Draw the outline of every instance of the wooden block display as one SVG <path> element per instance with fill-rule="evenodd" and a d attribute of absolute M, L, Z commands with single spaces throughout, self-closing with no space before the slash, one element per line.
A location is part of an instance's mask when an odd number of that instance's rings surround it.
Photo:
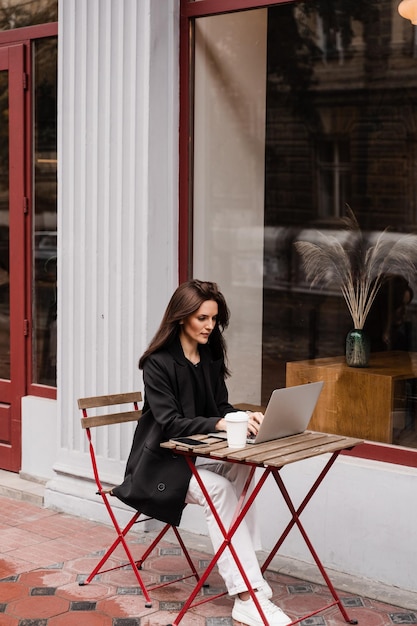
<path fill-rule="evenodd" d="M 288 362 L 286 368 L 286 387 L 311 382 L 324 381 L 325 383 L 316 408 L 308 427 L 309 429 L 384 443 L 392 443 L 394 422 L 399 411 L 398 406 L 402 401 L 400 388 L 403 381 L 417 378 L 417 353 L 401 352 L 372 353 L 369 366 L 365 368 L 355 368 L 346 366 L 345 357 L 332 357 L 293 362 Z"/>

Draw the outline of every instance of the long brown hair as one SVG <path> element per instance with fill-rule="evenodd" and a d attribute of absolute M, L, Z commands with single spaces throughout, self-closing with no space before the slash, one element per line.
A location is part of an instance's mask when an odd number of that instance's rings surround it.
<path fill-rule="evenodd" d="M 178 285 L 169 302 L 159 327 L 150 344 L 139 360 L 139 366 L 141 370 L 147 358 L 156 351 L 172 343 L 179 334 L 180 323 L 183 319 L 196 312 L 205 301 L 212 300 L 218 304 L 218 312 L 216 324 L 211 333 L 209 342 L 213 358 L 222 358 L 224 362 L 223 374 L 227 377 L 230 373 L 227 366 L 226 344 L 223 334 L 229 323 L 230 313 L 225 300 L 216 283 L 194 279 Z"/>

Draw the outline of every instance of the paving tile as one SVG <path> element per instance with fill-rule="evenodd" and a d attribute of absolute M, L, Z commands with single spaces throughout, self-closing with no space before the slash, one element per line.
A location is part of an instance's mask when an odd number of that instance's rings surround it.
<path fill-rule="evenodd" d="M 174 620 L 195 585 L 194 578 L 172 582 L 177 576 L 189 572 L 188 566 L 172 532 L 168 534 L 152 552 L 139 573 L 147 586 L 158 585 L 150 593 L 153 606 L 148 609 L 131 566 L 99 574 L 89 585 L 80 586 L 78 582 L 88 576 L 115 537 L 114 529 L 105 525 L 47 510 L 28 502 L 15 502 L 0 496 L 0 535 L 2 542 L 2 553 L 0 557 L 0 626 L 166 626 Z M 294 619 L 333 603 L 333 598 L 325 585 L 298 579 L 278 572 L 268 571 L 265 576 L 273 589 L 273 600 Z M 181 621 L 180 626 L 235 626 L 231 617 L 233 602 L 227 595 L 214 599 L 216 595 L 224 592 L 223 582 L 215 567 L 208 578 L 209 586 L 200 591 L 194 602 L 209 598 L 208 602 L 193 607 Z M 392 626 L 396 624 L 417 624 L 416 612 L 396 607 L 355 594 L 342 593 L 341 600 L 350 618 L 358 620 L 360 626 Z M 301 626 L 341 626 L 346 624 L 338 606 L 332 606 L 325 611 L 302 621 Z M 131 548 L 135 558 L 139 559 L 156 534 L 135 530 L 131 535 Z M 199 548 L 189 551 L 194 562 L 202 571 L 210 563 L 211 557 Z M 120 546 L 106 564 L 106 568 L 116 567 L 126 562 L 124 551 Z"/>
<path fill-rule="evenodd" d="M 417 624 L 417 617 L 416 613 L 412 612 L 394 612 L 389 614 L 389 616 L 393 624 Z"/>
<path fill-rule="evenodd" d="M 47 626 L 113 626 L 112 621 L 112 617 L 98 612 L 69 612 L 49 619 Z"/>
<path fill-rule="evenodd" d="M 30 546 L 39 542 L 38 536 L 32 532 L 24 530 L 18 527 L 12 527 L 3 529 L 1 536 L 2 551 L 5 555 L 9 552 L 26 546 Z"/>
<path fill-rule="evenodd" d="M 0 581 L 4 580 L 4 579 L 13 575 L 17 575 L 26 571 L 33 568 L 33 563 L 25 559 L 18 558 L 12 553 L 2 556 L 0 559 Z"/>
<path fill-rule="evenodd" d="M 343 606 L 347 608 L 352 607 L 359 607 L 364 606 L 364 602 L 362 598 L 358 597 L 341 597 L 341 601 Z"/>
<path fill-rule="evenodd" d="M 97 603 L 94 601 L 72 601 L 71 603 L 70 601 L 70 606 L 69 610 L 72 611 L 95 611 L 96 609 Z"/>
<path fill-rule="evenodd" d="M 117 586 L 137 586 L 138 584 L 136 577 L 131 567 L 130 566 L 125 569 L 117 570 L 102 574 L 101 578 L 104 583 L 111 584 Z M 141 579 L 146 587 L 156 585 L 160 580 L 159 575 L 153 572 L 149 572 L 145 570 L 141 570 L 140 573 Z"/>
<path fill-rule="evenodd" d="M 138 587 L 118 587 L 116 591 L 117 595 L 141 595 L 142 593 L 141 589 Z"/>
<path fill-rule="evenodd" d="M 122 596 L 115 596 L 99 602 L 97 606 L 98 609 L 105 614 L 111 615 L 115 617 L 142 617 L 152 614 L 161 609 L 160 603 L 157 601 L 153 601 L 153 606 L 149 608 L 145 606 L 145 599 L 140 596 L 124 595 Z"/>
<path fill-rule="evenodd" d="M 17 558 L 21 558 L 33 563 L 36 567 L 43 567 L 57 561 L 64 561 L 75 558 L 83 553 L 83 551 L 69 543 L 64 538 L 56 540 L 38 543 L 21 549 L 16 549 L 13 553 Z"/>
<path fill-rule="evenodd" d="M 26 596 L 8 603 L 7 610 L 7 614 L 19 617 L 26 619 L 30 618 L 32 619 L 47 618 L 67 612 L 69 609 L 69 602 L 63 598 L 55 596 Z"/>
<path fill-rule="evenodd" d="M 13 574 L 15 575 L 11 575 L 1 580 L 0 582 L 17 582 L 19 578 L 19 575 L 17 574 Z"/>
<path fill-rule="evenodd" d="M 148 559 L 145 564 L 146 568 L 155 570 L 161 573 L 175 572 L 178 573 L 186 571 L 191 571 L 183 555 L 168 555 L 166 556 L 161 556 L 153 558 Z"/>
<path fill-rule="evenodd" d="M 34 504 L 0 496 L 0 523 L 9 526 L 18 526 L 23 524 L 32 523 L 48 517 L 53 517 L 57 515 L 56 512 L 40 507 Z"/>
<path fill-rule="evenodd" d="M 52 569 L 38 569 L 22 573 L 19 577 L 19 582 L 28 586 L 29 587 L 61 587 L 71 582 L 75 581 L 76 576 L 68 571 L 62 571 L 61 569 L 56 571 Z"/>
<path fill-rule="evenodd" d="M 233 600 L 226 596 L 223 596 L 222 598 L 202 604 L 195 606 L 192 610 L 193 613 L 203 616 L 207 619 L 215 617 L 219 619 L 223 619 L 230 618 L 233 606 Z"/>
<path fill-rule="evenodd" d="M 357 619 L 359 626 L 392 626 L 392 623 L 387 614 L 383 614 L 375 612 L 371 609 L 349 609 L 348 614 L 350 619 Z M 325 614 L 325 620 L 326 626 L 340 626 L 347 623 L 343 619 L 339 611 L 330 615 Z"/>
<path fill-rule="evenodd" d="M 114 586 L 103 584 L 93 584 L 80 586 L 77 582 L 71 582 L 73 583 L 66 584 L 60 587 L 56 592 L 59 596 L 72 601 L 82 601 L 99 600 L 116 594 L 116 587 Z"/>
<path fill-rule="evenodd" d="M 166 602 L 174 601 L 175 602 L 182 603 L 189 594 L 180 584 L 175 584 L 171 585 L 157 588 L 150 591 L 150 595 L 152 599 L 158 600 L 160 604 Z"/>
<path fill-rule="evenodd" d="M 290 594 L 309 594 L 313 593 L 313 587 L 311 584 L 301 583 L 297 583 L 299 584 L 294 584 L 288 585 L 288 590 Z"/>
<path fill-rule="evenodd" d="M 140 626 L 166 626 L 172 623 L 178 613 L 166 611 L 159 611 L 148 616 L 141 618 Z M 206 626 L 206 621 L 204 617 L 189 613 L 184 616 L 180 623 L 180 626 Z"/>
<path fill-rule="evenodd" d="M 75 573 L 83 574 L 85 578 L 93 571 L 97 564 L 101 556 L 88 554 L 88 556 L 81 556 L 74 559 L 70 559 L 66 561 L 66 569 Z M 119 565 L 119 561 L 111 559 L 106 563 L 106 568 L 114 567 Z"/>
<path fill-rule="evenodd" d="M 0 600 L 1 604 L 10 602 L 21 597 L 26 597 L 28 594 L 28 586 L 15 582 L 0 582 Z"/>
<path fill-rule="evenodd" d="M 37 587 L 30 589 L 30 595 L 33 596 L 50 596 L 55 595 L 56 589 L 55 587 L 48 587 L 44 586 L 46 587 Z"/>
<path fill-rule="evenodd" d="M 1 626 L 19 626 L 19 619 L 10 615 L 2 614 L 1 617 Z"/>

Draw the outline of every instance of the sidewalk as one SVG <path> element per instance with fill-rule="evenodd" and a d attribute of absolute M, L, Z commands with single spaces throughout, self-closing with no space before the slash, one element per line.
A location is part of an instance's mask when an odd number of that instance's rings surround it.
<path fill-rule="evenodd" d="M 103 574 L 86 587 L 78 584 L 92 570 L 102 550 L 114 541 L 114 532 L 109 526 L 42 508 L 42 486 L 26 485 L 15 475 L 0 471 L 0 626 L 166 626 L 175 618 L 191 588 L 191 580 L 175 583 L 151 592 L 153 607 L 147 608 L 130 568 Z M 394 624 L 417 624 L 417 594 L 407 594 L 389 587 L 382 591 L 362 585 L 354 592 L 355 584 L 328 572 L 351 619 L 357 619 L 360 626 L 390 626 Z M 266 577 L 274 590 L 274 601 L 295 620 L 332 600 L 328 589 L 311 576 L 305 577 L 299 572 L 291 577 L 284 567 L 277 571 L 268 571 Z M 171 534 L 166 537 L 156 553 L 146 561 L 142 574 L 145 580 L 154 582 L 181 574 L 187 566 Z M 231 617 L 232 599 L 223 597 L 190 610 L 180 626 L 234 626 Z M 203 567 L 210 557 L 210 546 L 206 538 L 187 533 L 181 533 L 195 563 Z M 302 626 L 339 626 L 346 623 L 337 606 L 301 622 Z M 154 534 L 136 531 L 133 535 L 133 553 L 139 556 Z M 215 571 L 209 578 L 210 587 L 204 592 L 213 595 L 223 588 L 219 575 Z M 112 561 L 124 562 L 123 554 L 118 551 Z M 377 600 L 366 595 L 370 591 Z"/>

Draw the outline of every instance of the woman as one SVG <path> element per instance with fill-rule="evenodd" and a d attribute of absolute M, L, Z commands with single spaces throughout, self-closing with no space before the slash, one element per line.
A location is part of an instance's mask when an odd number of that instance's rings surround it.
<path fill-rule="evenodd" d="M 407 351 L 411 350 L 411 329 L 406 317 L 407 309 L 413 298 L 413 291 L 405 277 L 394 275 L 386 275 L 376 296 L 366 321 L 364 328 L 370 338 L 371 346 L 371 352 L 380 352 L 388 350 L 398 350 Z"/>
<path fill-rule="evenodd" d="M 124 482 L 112 491 L 119 499 L 145 514 L 173 525 L 179 525 L 185 503 L 199 504 L 204 507 L 209 532 L 215 551 L 219 547 L 223 539 L 213 515 L 199 486 L 184 458 L 160 447 L 161 442 L 176 437 L 226 430 L 225 414 L 237 410 L 229 403 L 225 379 L 229 375 L 223 332 L 229 324 L 229 311 L 224 298 L 215 283 L 192 280 L 180 285 L 171 298 L 157 333 L 140 359 L 139 366 L 143 370 L 144 388 L 144 404 L 141 418 L 138 423 L 126 469 Z M 229 527 L 249 469 L 244 466 L 201 459 L 198 462 L 200 475 L 213 500 L 225 527 Z M 252 538 L 257 536 L 253 513 L 250 511 L 234 536 L 233 544 L 260 603 L 270 626 L 284 626 L 291 623 L 291 619 L 269 600 L 273 592 L 262 576 L 257 559 Z M 232 618 L 250 626 L 263 626 L 263 622 L 229 550 L 225 550 L 218 562 L 218 568 L 230 595 L 235 597 Z M 248 431 L 255 435 L 264 416 L 260 413 L 250 413 Z"/>

